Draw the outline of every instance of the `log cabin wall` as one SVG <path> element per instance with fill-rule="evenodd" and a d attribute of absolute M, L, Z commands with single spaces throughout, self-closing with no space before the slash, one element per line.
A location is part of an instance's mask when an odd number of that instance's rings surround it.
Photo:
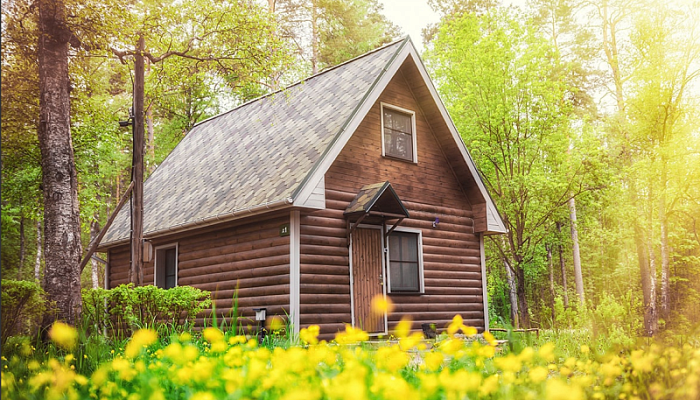
<path fill-rule="evenodd" d="M 177 285 L 182 286 L 187 285 L 212 292 L 212 298 L 216 306 L 217 315 L 228 317 L 231 311 L 234 294 L 238 288 L 239 316 L 249 318 L 254 316 L 253 308 L 266 307 L 268 316 L 277 315 L 283 317 L 289 312 L 290 236 L 280 236 L 280 226 L 290 223 L 290 216 L 288 212 L 254 216 L 228 224 L 151 240 L 154 247 L 178 243 Z M 119 285 L 128 283 L 129 246 L 121 246 L 109 250 L 109 287 L 113 288 Z M 144 265 L 144 282 L 151 285 L 154 281 L 153 261 Z M 199 316 L 196 322 L 200 324 L 211 315 L 210 311 Z"/>
<path fill-rule="evenodd" d="M 420 329 L 420 323 L 435 323 L 439 329 L 444 328 L 455 314 L 460 314 L 468 325 L 484 330 L 484 314 L 479 235 L 474 232 L 474 214 L 466 193 L 455 175 L 435 134 L 436 130 L 446 131 L 444 122 L 438 121 L 431 126 L 414 96 L 406 76 L 413 72 L 402 67 L 392 80 L 325 175 L 326 209 L 313 212 L 302 213 L 300 231 L 301 249 L 300 324 L 302 328 L 311 324 L 320 324 L 323 337 L 328 338 L 351 321 L 349 255 L 343 211 L 364 185 L 389 180 L 409 212 L 410 216 L 400 226 L 422 230 L 424 278 L 425 289 L 423 294 L 389 294 L 396 307 L 388 319 L 390 331 L 403 316 L 410 316 L 414 322 L 414 329 Z M 417 142 L 417 164 L 382 157 L 380 102 L 415 111 Z M 440 220 L 437 228 L 433 228 L 432 223 L 437 216 Z"/>

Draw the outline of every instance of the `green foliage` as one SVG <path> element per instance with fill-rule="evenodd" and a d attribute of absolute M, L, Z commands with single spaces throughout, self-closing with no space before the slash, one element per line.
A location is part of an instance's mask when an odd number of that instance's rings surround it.
<path fill-rule="evenodd" d="M 162 332 L 172 329 L 179 330 L 191 323 L 197 314 L 211 306 L 211 296 L 208 292 L 188 286 L 180 286 L 165 290 L 152 285 L 134 287 L 132 283 L 108 290 L 100 288 L 83 290 L 83 318 L 85 327 L 93 333 L 99 333 L 105 330 L 110 330 L 118 337 L 122 337 L 129 332 L 144 327 L 154 328 Z"/>
<path fill-rule="evenodd" d="M 3 279 L 1 283 L 2 287 L 1 300 L 2 298 L 2 312 L 1 316 L 2 336 L 2 344 L 4 345 L 10 336 L 34 333 L 43 315 L 47 310 L 47 306 L 42 288 L 37 283 L 28 281 L 19 281 L 7 279 Z"/>

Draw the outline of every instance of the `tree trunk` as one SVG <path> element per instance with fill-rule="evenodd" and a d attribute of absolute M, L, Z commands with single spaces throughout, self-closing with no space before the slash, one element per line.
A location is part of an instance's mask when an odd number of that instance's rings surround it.
<path fill-rule="evenodd" d="M 666 200 L 665 196 L 666 180 L 666 169 L 665 162 L 662 158 L 661 191 L 659 201 L 659 214 L 661 241 L 661 291 L 660 317 L 667 323 L 670 313 L 669 284 L 670 275 L 669 266 L 668 231 L 666 212 Z"/>
<path fill-rule="evenodd" d="M 563 297 L 564 307 L 567 308 L 569 307 L 567 275 L 564 257 L 563 256 L 563 247 L 560 241 L 558 247 L 559 259 L 562 279 L 563 293 Z M 556 225 L 560 238 L 561 236 L 561 223 L 557 221 Z"/>
<path fill-rule="evenodd" d="M 154 124 L 153 117 L 152 104 L 149 104 L 146 110 L 146 117 L 147 139 L 146 144 L 148 163 L 148 173 L 149 175 L 154 171 L 155 167 L 155 153 Z M 150 61 L 146 58 L 146 76 L 150 75 Z"/>
<path fill-rule="evenodd" d="M 518 310 L 517 290 L 511 267 L 507 260 L 504 260 L 504 264 L 506 272 L 508 286 L 509 288 L 510 311 L 511 321 L 513 325 L 517 328 L 519 327 Z"/>
<path fill-rule="evenodd" d="M 653 337 L 658 331 L 658 313 L 656 303 L 656 258 L 651 240 L 648 245 L 649 261 L 649 272 L 650 294 L 651 301 L 650 301 L 645 313 L 645 324 L 646 332 L 649 337 Z"/>
<path fill-rule="evenodd" d="M 22 279 L 22 271 L 26 256 L 25 241 L 25 219 L 23 214 L 21 211 L 20 216 L 20 220 L 19 233 L 20 237 L 19 256 L 19 263 L 17 273 L 17 279 L 20 280 Z"/>
<path fill-rule="evenodd" d="M 68 45 L 71 34 L 66 26 L 65 5 L 59 0 L 38 0 L 39 24 L 38 55 L 40 98 L 40 123 L 38 136 L 41 153 L 43 191 L 44 195 L 45 252 L 45 268 L 43 286 L 49 301 L 55 302 L 57 310 L 56 314 L 47 313 L 41 325 L 45 328 L 57 319 L 72 324 L 77 322 L 82 310 L 79 267 L 81 252 L 79 209 L 77 190 L 77 175 L 74 161 L 70 125 L 70 106 L 68 64 Z"/>
<path fill-rule="evenodd" d="M 520 261 L 518 259 L 517 264 L 517 268 L 516 266 L 515 271 L 517 282 L 517 292 L 519 312 L 519 318 L 521 327 L 526 329 L 530 328 L 529 312 L 527 303 L 525 285 L 525 278 L 524 269 Z"/>
<path fill-rule="evenodd" d="M 34 269 L 34 277 L 36 282 L 40 282 L 41 270 L 42 246 L 43 246 L 42 241 L 42 224 L 41 219 L 37 218 L 36 225 L 36 230 L 37 234 L 36 239 L 36 246 L 37 250 L 36 255 Z"/>
<path fill-rule="evenodd" d="M 134 187 L 132 193 L 132 226 L 131 249 L 131 267 L 129 271 L 129 281 L 138 286 L 143 285 L 143 270 L 142 266 L 143 254 L 143 168 L 144 136 L 144 57 L 140 54 L 144 49 L 145 45 L 143 36 L 139 36 L 138 53 L 134 58 L 135 77 L 134 82 L 134 125 L 132 178 L 134 182 Z"/>
<path fill-rule="evenodd" d="M 311 62 L 312 66 L 312 74 L 316 74 L 319 72 L 318 63 L 319 58 L 318 49 L 319 41 L 318 32 L 317 9 L 317 1 L 313 0 L 311 6 L 311 14 L 312 36 L 312 58 Z"/>
<path fill-rule="evenodd" d="M 552 327 L 554 327 L 555 319 L 555 289 L 554 280 L 553 265 L 552 252 L 551 245 L 546 245 L 549 278 L 550 302 L 552 323 Z"/>
<path fill-rule="evenodd" d="M 91 270 L 92 288 L 94 289 L 99 288 L 98 266 L 98 262 L 94 259 L 91 258 Z M 91 242 L 96 239 L 100 232 L 100 228 L 98 220 L 97 212 L 90 224 Z"/>
<path fill-rule="evenodd" d="M 575 200 L 573 197 L 569 199 L 568 204 L 570 212 L 571 232 L 573 255 L 573 259 L 576 291 L 581 305 L 585 305 L 584 287 L 583 285 L 582 270 L 580 257 L 580 253 L 578 237 L 577 222 Z"/>

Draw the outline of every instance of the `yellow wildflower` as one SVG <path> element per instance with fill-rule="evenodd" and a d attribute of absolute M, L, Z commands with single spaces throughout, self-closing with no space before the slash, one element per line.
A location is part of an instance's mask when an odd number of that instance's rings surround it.
<path fill-rule="evenodd" d="M 268 325 L 268 329 L 273 332 L 282 330 L 285 326 L 284 320 L 278 316 L 273 316 L 270 320 L 270 321 Z"/>
<path fill-rule="evenodd" d="M 591 351 L 590 350 L 589 346 L 586 345 L 582 345 L 580 348 L 581 353 L 586 354 L 587 354 Z"/>
<path fill-rule="evenodd" d="M 157 334 L 154 330 L 148 329 L 141 329 L 134 333 L 134 334 L 129 342 L 126 347 L 124 354 L 127 358 L 131 359 L 139 355 L 143 347 L 149 346 L 157 341 Z"/>
<path fill-rule="evenodd" d="M 548 362 L 553 362 L 555 358 L 554 352 L 555 346 L 552 342 L 544 344 L 542 347 L 541 346 L 538 352 L 539 357 Z"/>
<path fill-rule="evenodd" d="M 480 396 L 487 396 L 497 391 L 499 385 L 498 380 L 499 382 L 499 375 L 491 375 L 483 381 L 482 385 L 479 389 Z"/>
<path fill-rule="evenodd" d="M 389 298 L 382 294 L 378 294 L 373 297 L 371 301 L 371 309 L 374 315 L 383 315 L 386 313 L 391 313 L 394 309 L 393 302 Z"/>
<path fill-rule="evenodd" d="M 78 337 L 78 333 L 76 329 L 71 326 L 66 324 L 59 321 L 56 321 L 52 326 L 49 331 L 49 336 L 53 342 L 55 342 L 58 346 L 70 351 L 76 346 Z"/>
<path fill-rule="evenodd" d="M 429 352 L 424 357 L 424 363 L 421 367 L 431 371 L 436 371 L 442 364 L 444 360 L 444 354 L 437 352 Z"/>
<path fill-rule="evenodd" d="M 394 335 L 398 338 L 403 338 L 409 335 L 412 328 L 412 320 L 408 317 L 403 317 L 395 327 Z"/>
<path fill-rule="evenodd" d="M 464 326 L 463 322 L 463 318 L 459 315 L 455 315 L 453 318 L 452 322 L 448 325 L 447 332 L 449 336 L 453 335 L 459 331 Z"/>
<path fill-rule="evenodd" d="M 423 334 L 417 332 L 407 337 L 401 338 L 399 342 L 399 347 L 400 345 L 401 350 L 406 351 L 415 347 L 422 342 L 423 338 Z"/>
<path fill-rule="evenodd" d="M 545 392 L 547 400 L 584 400 L 584 393 L 582 389 L 575 385 L 570 385 L 558 379 L 551 379 L 547 381 Z"/>
<path fill-rule="evenodd" d="M 351 344 L 356 343 L 361 341 L 365 341 L 369 338 L 368 334 L 361 329 L 355 328 L 348 324 L 346 324 L 346 330 L 343 332 L 337 332 L 335 339 L 337 343 L 344 344 Z"/>
<path fill-rule="evenodd" d="M 224 334 L 218 328 L 212 327 L 208 327 L 203 330 L 202 335 L 206 341 L 207 340 L 210 343 L 218 342 L 223 340 L 224 338 Z"/>
<path fill-rule="evenodd" d="M 319 325 L 312 325 L 307 328 L 302 328 L 299 334 L 301 340 L 305 343 L 309 344 L 314 345 L 318 343 L 318 338 L 317 338 L 320 333 L 320 329 Z"/>
<path fill-rule="evenodd" d="M 494 359 L 494 365 L 503 371 L 517 372 L 521 370 L 522 366 L 521 360 L 518 356 L 511 354 L 507 355 L 507 356 Z"/>
<path fill-rule="evenodd" d="M 492 346 L 496 346 L 498 343 L 493 335 L 488 331 L 486 331 L 483 333 L 483 337 L 486 342 L 490 345 Z"/>
<path fill-rule="evenodd" d="M 547 378 L 549 371 L 546 367 L 538 366 L 539 367 L 532 368 L 529 372 L 529 376 L 530 380 L 534 383 L 538 383 L 543 382 Z"/>
<path fill-rule="evenodd" d="M 216 400 L 216 398 L 212 393 L 208 392 L 198 392 L 191 396 L 189 400 Z"/>

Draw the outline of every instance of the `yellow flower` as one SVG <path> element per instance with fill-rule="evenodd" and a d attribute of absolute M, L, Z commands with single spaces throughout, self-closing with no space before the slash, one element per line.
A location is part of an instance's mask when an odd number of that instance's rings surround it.
<path fill-rule="evenodd" d="M 424 356 L 424 363 L 422 367 L 430 371 L 436 371 L 442 364 L 444 360 L 444 354 L 437 352 L 430 352 Z"/>
<path fill-rule="evenodd" d="M 542 359 L 548 362 L 553 362 L 555 357 L 554 352 L 555 346 L 552 342 L 544 344 L 540 349 L 539 348 L 538 354 Z"/>
<path fill-rule="evenodd" d="M 374 315 L 384 315 L 384 313 L 391 313 L 394 309 L 393 302 L 389 298 L 382 294 L 378 294 L 373 297 L 371 301 L 371 309 Z"/>
<path fill-rule="evenodd" d="M 411 349 L 415 347 L 422 342 L 423 338 L 423 334 L 417 332 L 409 336 L 400 339 L 399 344 L 401 350 L 406 351 Z"/>
<path fill-rule="evenodd" d="M 455 315 L 452 321 L 449 325 L 447 329 L 447 332 L 449 336 L 453 335 L 459 331 L 463 326 L 463 318 L 459 315 Z"/>
<path fill-rule="evenodd" d="M 148 329 L 141 329 L 134 333 L 134 334 L 129 342 L 126 347 L 124 354 L 127 358 L 131 359 L 139 355 L 143 347 L 149 346 L 157 341 L 157 334 L 154 330 Z"/>
<path fill-rule="evenodd" d="M 56 321 L 52 326 L 49 331 L 49 336 L 53 342 L 55 342 L 58 346 L 63 348 L 67 350 L 72 350 L 76 346 L 78 337 L 78 333 L 76 329 L 71 326 L 66 324 L 59 321 Z"/>
<path fill-rule="evenodd" d="M 336 333 L 335 339 L 337 343 L 344 344 L 351 344 L 359 342 L 368 340 L 369 337 L 368 334 L 361 329 L 355 328 L 348 324 L 346 324 L 346 329 L 344 332 L 340 332 Z"/>
<path fill-rule="evenodd" d="M 212 327 L 208 327 L 203 330 L 202 335 L 209 343 L 213 343 L 221 341 L 224 339 L 224 334 L 218 328 Z"/>
<path fill-rule="evenodd" d="M 212 393 L 208 392 L 198 392 L 191 396 L 189 400 L 216 400 L 216 398 Z"/>
<path fill-rule="evenodd" d="M 584 394 L 581 388 L 575 385 L 570 385 L 558 379 L 552 379 L 547 382 L 545 392 L 547 400 L 584 400 Z"/>
<path fill-rule="evenodd" d="M 582 345 L 580 348 L 581 353 L 586 354 L 587 354 L 591 351 L 590 350 L 589 346 L 586 345 Z"/>
<path fill-rule="evenodd" d="M 312 325 L 307 328 L 302 328 L 299 334 L 301 340 L 305 343 L 309 344 L 314 345 L 318 343 L 318 336 L 320 333 L 320 329 L 319 325 Z"/>
<path fill-rule="evenodd" d="M 278 316 L 274 316 L 270 318 L 270 323 L 269 321 L 268 329 L 273 332 L 276 331 L 282 330 L 284 328 L 285 324 L 284 325 L 284 320 Z"/>
<path fill-rule="evenodd" d="M 477 329 L 473 327 L 463 325 L 462 328 L 461 328 L 464 334 L 469 337 L 473 336 L 477 334 Z"/>
<path fill-rule="evenodd" d="M 547 378 L 549 371 L 546 367 L 539 366 L 534 368 L 533 368 L 529 371 L 529 375 L 530 379 L 533 383 L 538 383 L 543 382 Z"/>
<path fill-rule="evenodd" d="M 507 356 L 494 359 L 494 365 L 503 371 L 516 372 L 520 371 L 522 367 L 522 363 L 519 357 L 512 354 L 507 355 Z"/>
<path fill-rule="evenodd" d="M 492 346 L 496 346 L 498 343 L 493 335 L 488 331 L 486 331 L 483 333 L 483 337 L 486 342 L 490 345 Z"/>
<path fill-rule="evenodd" d="M 412 320 L 408 317 L 403 317 L 395 327 L 394 335 L 398 338 L 403 338 L 409 335 L 412 328 Z"/>
<path fill-rule="evenodd" d="M 479 389 L 480 396 L 487 396 L 490 394 L 495 392 L 498 388 L 499 375 L 491 375 L 483 381 L 482 385 Z"/>

